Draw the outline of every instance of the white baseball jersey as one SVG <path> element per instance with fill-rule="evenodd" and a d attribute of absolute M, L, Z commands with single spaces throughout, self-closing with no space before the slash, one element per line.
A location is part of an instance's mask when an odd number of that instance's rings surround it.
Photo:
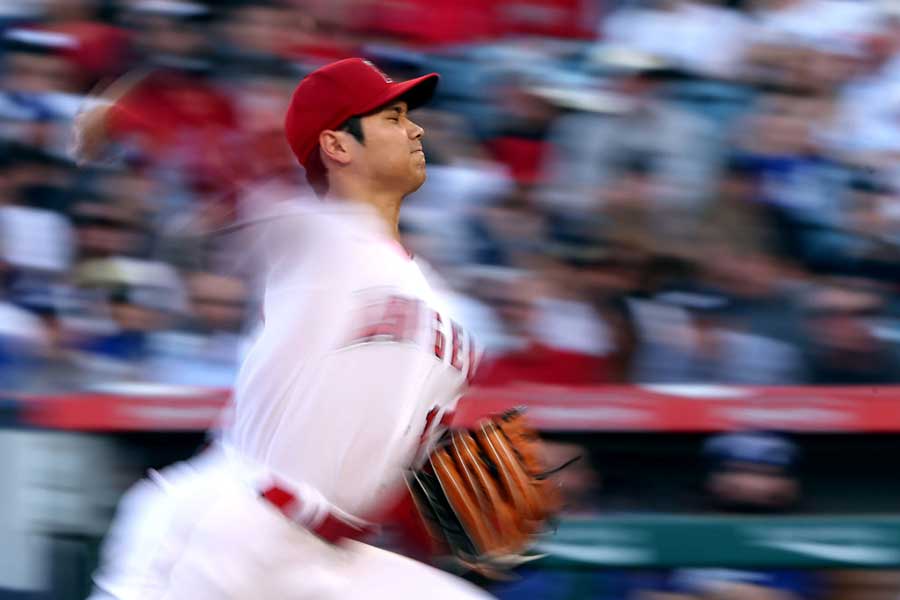
<path fill-rule="evenodd" d="M 365 206 L 328 203 L 302 208 L 256 226 L 268 255 L 263 325 L 245 360 L 236 385 L 235 400 L 220 441 L 200 456 L 170 467 L 137 484 L 126 494 L 106 541 L 91 600 L 259 599 L 430 598 L 488 598 L 471 584 L 414 561 L 356 542 L 327 543 L 309 531 L 329 511 L 348 520 L 377 514 L 395 490 L 402 493 L 404 472 L 437 436 L 443 417 L 453 408 L 478 362 L 473 339 L 450 317 L 420 269 L 392 239 L 382 222 Z M 299 498 L 302 509 L 290 518 L 261 498 L 258 484 L 272 478 Z"/>
<path fill-rule="evenodd" d="M 306 501 L 321 499 L 343 511 L 365 519 L 402 486 L 403 472 L 438 435 L 441 422 L 451 412 L 478 364 L 474 338 L 453 319 L 423 273 L 420 262 L 410 258 L 370 207 L 358 203 L 327 202 L 304 205 L 259 227 L 266 253 L 264 324 L 246 358 L 236 383 L 233 416 L 223 435 L 223 443 L 301 489 L 313 488 Z"/>

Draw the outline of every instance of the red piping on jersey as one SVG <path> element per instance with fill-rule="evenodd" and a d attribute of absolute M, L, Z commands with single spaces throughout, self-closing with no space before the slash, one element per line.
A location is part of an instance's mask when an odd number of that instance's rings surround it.
<path fill-rule="evenodd" d="M 391 246 L 402 255 L 405 259 L 409 260 L 413 260 L 413 254 L 408 251 L 404 245 L 399 242 L 395 240 L 391 240 Z"/>

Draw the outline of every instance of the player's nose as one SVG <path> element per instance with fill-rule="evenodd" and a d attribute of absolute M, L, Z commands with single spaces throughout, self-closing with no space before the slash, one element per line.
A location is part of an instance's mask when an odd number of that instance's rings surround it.
<path fill-rule="evenodd" d="M 416 123 L 409 119 L 409 134 L 410 138 L 416 140 L 421 139 L 424 135 L 424 128 L 420 126 Z"/>

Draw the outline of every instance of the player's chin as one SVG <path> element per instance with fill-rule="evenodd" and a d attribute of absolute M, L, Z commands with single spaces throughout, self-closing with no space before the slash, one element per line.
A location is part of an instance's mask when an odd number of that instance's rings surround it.
<path fill-rule="evenodd" d="M 411 166 L 411 170 L 414 175 L 424 178 L 427 168 L 424 158 L 419 159 L 414 161 Z"/>
<path fill-rule="evenodd" d="M 414 166 L 409 179 L 412 186 L 412 191 L 417 190 L 424 183 L 427 178 L 427 171 L 424 162 Z"/>

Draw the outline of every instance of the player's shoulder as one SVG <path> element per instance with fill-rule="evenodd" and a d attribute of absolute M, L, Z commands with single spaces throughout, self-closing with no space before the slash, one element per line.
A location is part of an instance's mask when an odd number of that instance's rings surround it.
<path fill-rule="evenodd" d="M 290 280 L 315 282 L 335 290 L 344 289 L 349 290 L 374 286 L 400 285 L 408 276 L 409 258 L 400 245 L 391 239 L 382 222 L 370 207 L 354 203 L 302 200 L 279 208 L 256 221 L 256 238 L 261 248 L 269 283 L 284 283 Z"/>

